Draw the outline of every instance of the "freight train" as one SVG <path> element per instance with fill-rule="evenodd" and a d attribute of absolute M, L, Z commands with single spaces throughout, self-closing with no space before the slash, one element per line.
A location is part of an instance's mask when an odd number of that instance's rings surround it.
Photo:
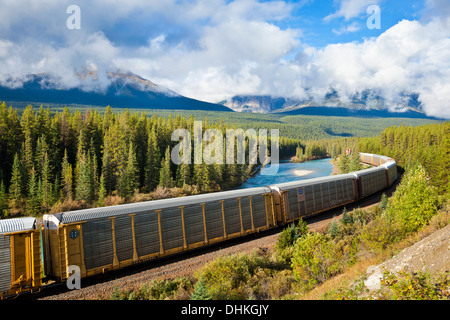
<path fill-rule="evenodd" d="M 29 217 L 0 220 L 0 299 L 28 291 L 35 292 L 41 290 L 48 281 L 64 282 L 72 275 L 72 266 L 76 266 L 82 278 L 104 273 L 146 261 L 167 256 L 273 228 L 363 199 L 392 185 L 397 178 L 397 166 L 393 158 L 360 152 L 361 161 L 374 167 L 351 173 L 247 189 L 220 192 L 106 207 L 43 215 L 42 221 Z"/>

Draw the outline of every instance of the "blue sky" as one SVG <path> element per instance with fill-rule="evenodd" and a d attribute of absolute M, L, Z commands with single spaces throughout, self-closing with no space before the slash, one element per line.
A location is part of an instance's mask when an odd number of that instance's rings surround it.
<path fill-rule="evenodd" d="M 55 83 L 68 87 L 80 87 L 85 90 L 104 90 L 109 84 L 108 73 L 118 70 L 130 71 L 186 96 L 212 102 L 217 102 L 235 95 L 270 95 L 290 98 L 319 100 L 332 89 L 337 91 L 343 101 L 367 89 L 386 99 L 389 110 L 401 110 L 404 106 L 405 93 L 417 93 L 426 114 L 450 118 L 450 0 L 303 0 L 299 1 L 227 0 L 50 0 L 43 1 L 23 0 L 7 0 L 0 2 L 0 85 L 20 86 L 28 74 L 45 72 L 54 75 Z M 369 15 L 366 9 L 372 4 L 380 7 L 381 29 L 370 29 L 365 25 Z M 80 29 L 68 29 L 66 21 L 72 16 L 65 11 L 71 4 L 80 7 Z"/>
<path fill-rule="evenodd" d="M 311 46 L 318 47 L 323 47 L 329 44 L 356 41 L 361 41 L 366 37 L 376 37 L 403 19 L 412 20 L 420 18 L 420 13 L 424 6 L 424 1 L 368 1 L 373 4 L 377 4 L 380 8 L 381 18 L 381 29 L 368 29 L 366 26 L 366 21 L 371 14 L 367 13 L 365 9 L 356 16 L 346 19 L 345 17 L 339 16 L 328 21 L 323 21 L 326 17 L 339 11 L 340 6 L 340 2 L 329 0 L 323 0 L 321 1 L 309 1 L 303 5 L 297 5 L 299 8 L 293 11 L 293 15 L 291 20 L 284 24 L 280 24 L 281 27 L 297 28 L 302 29 L 303 33 L 302 41 Z M 351 25 L 355 26 L 356 31 L 344 31 Z M 362 8 L 366 9 L 367 5 Z M 297 3 L 295 1 L 290 3 Z"/>

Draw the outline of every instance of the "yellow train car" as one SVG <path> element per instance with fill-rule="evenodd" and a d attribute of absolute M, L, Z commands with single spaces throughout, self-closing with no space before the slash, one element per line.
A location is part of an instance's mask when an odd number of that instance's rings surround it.
<path fill-rule="evenodd" d="M 35 218 L 28 217 L 26 218 L 20 218 L 0 220 L 0 299 L 27 291 L 33 291 L 40 290 L 42 284 L 41 251 L 41 230 L 37 227 Z"/>
<path fill-rule="evenodd" d="M 271 228 L 277 224 L 274 208 L 273 195 L 269 187 L 264 187 L 166 199 L 109 207 L 96 208 L 43 216 L 46 244 L 46 274 L 60 281 L 69 278 L 69 266 L 79 267 L 82 278 L 129 266 L 133 264 L 174 254 L 237 237 Z"/>

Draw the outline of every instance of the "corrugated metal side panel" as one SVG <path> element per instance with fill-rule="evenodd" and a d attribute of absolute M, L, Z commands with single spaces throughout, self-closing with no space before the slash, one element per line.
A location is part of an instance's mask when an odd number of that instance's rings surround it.
<path fill-rule="evenodd" d="M 304 188 L 304 192 L 306 205 L 306 215 L 309 215 L 313 213 L 314 211 L 314 205 L 313 196 L 312 192 L 313 192 L 312 186 L 308 186 Z"/>
<path fill-rule="evenodd" d="M 257 195 L 252 197 L 252 202 L 254 221 L 254 225 L 257 229 L 259 227 L 266 226 L 267 225 L 267 221 L 265 204 L 265 200 L 264 196 Z"/>
<path fill-rule="evenodd" d="M 244 231 L 251 230 L 252 226 L 251 220 L 250 201 L 248 197 L 244 197 L 240 199 L 242 200 L 241 201 L 242 219 L 243 223 Z"/>
<path fill-rule="evenodd" d="M 329 187 L 329 183 L 327 182 L 328 183 L 323 183 L 321 184 L 322 190 L 322 197 L 323 207 L 326 208 L 327 208 L 331 207 L 330 198 Z"/>
<path fill-rule="evenodd" d="M 395 163 L 391 163 L 387 165 L 386 166 L 386 167 L 388 171 L 389 179 L 389 183 L 392 185 L 397 178 L 397 168 Z"/>
<path fill-rule="evenodd" d="M 372 155 L 370 154 L 361 154 L 362 163 L 363 162 L 370 164 L 371 164 L 372 159 Z"/>
<path fill-rule="evenodd" d="M 201 205 L 194 205 L 192 206 L 188 206 L 184 208 L 184 216 L 186 237 L 187 245 L 189 245 L 200 242 L 205 241 L 204 230 L 203 213 Z"/>
<path fill-rule="evenodd" d="M 333 206 L 337 205 L 339 202 L 339 200 L 337 198 L 336 181 L 333 181 L 329 183 L 329 191 L 330 201 L 330 205 Z"/>
<path fill-rule="evenodd" d="M 226 233 L 229 234 L 239 233 L 241 229 L 240 217 L 239 208 L 239 204 L 238 199 L 228 199 L 230 200 L 225 200 L 223 204 L 224 206 L 224 213 L 225 219 Z"/>
<path fill-rule="evenodd" d="M 224 235 L 223 228 L 223 224 L 221 204 L 219 201 L 215 202 L 205 203 L 205 213 L 208 239 L 212 239 L 220 237 Z"/>
<path fill-rule="evenodd" d="M 117 256 L 119 261 L 123 261 L 128 260 L 133 258 L 133 241 L 131 216 L 120 216 L 115 219 L 115 233 Z"/>
<path fill-rule="evenodd" d="M 385 187 L 386 187 L 386 174 L 384 170 L 380 171 L 376 171 L 360 176 L 361 181 L 362 195 L 364 197 L 368 196 L 379 191 Z"/>
<path fill-rule="evenodd" d="M 351 201 L 356 199 L 355 190 L 354 191 L 353 180 L 351 179 L 346 179 L 345 182 L 347 189 L 347 196 L 345 200 L 345 202 Z"/>
<path fill-rule="evenodd" d="M 160 252 L 160 243 L 159 236 L 158 221 L 156 212 L 152 211 L 135 215 L 135 232 L 137 252 L 139 257 Z"/>
<path fill-rule="evenodd" d="M 100 220 L 91 220 L 84 224 L 83 225 L 83 239 L 85 263 L 87 270 L 107 265 L 112 264 L 114 256 L 113 252 L 112 229 L 111 219 L 102 219 Z"/>
<path fill-rule="evenodd" d="M 315 184 L 317 185 L 313 185 L 313 190 L 315 207 L 315 211 L 319 211 L 322 210 L 323 206 L 322 205 L 322 198 L 320 184 Z"/>
<path fill-rule="evenodd" d="M 183 233 L 181 215 L 181 209 L 179 208 L 164 209 L 160 214 L 161 225 L 161 229 L 163 245 L 164 250 L 174 249 L 183 246 Z"/>
<path fill-rule="evenodd" d="M 289 207 L 290 210 L 288 219 L 294 219 L 299 217 L 300 215 L 298 204 L 298 200 L 297 189 L 292 189 L 288 191 L 288 195 Z"/>
<path fill-rule="evenodd" d="M 373 158 L 373 165 L 378 166 L 381 164 L 381 160 L 380 156 L 376 155 L 374 155 Z"/>
<path fill-rule="evenodd" d="M 0 293 L 3 292 L 9 291 L 11 284 L 11 263 L 10 240 L 10 236 L 0 235 Z"/>

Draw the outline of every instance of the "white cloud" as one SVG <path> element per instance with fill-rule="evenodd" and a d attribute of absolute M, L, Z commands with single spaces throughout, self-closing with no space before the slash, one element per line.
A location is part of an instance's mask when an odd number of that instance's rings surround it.
<path fill-rule="evenodd" d="M 325 89 L 332 87 L 343 97 L 347 97 L 367 89 L 372 90 L 385 98 L 391 109 L 396 109 L 404 102 L 403 94 L 418 93 L 424 108 L 428 115 L 439 116 L 450 118 L 450 94 L 449 90 L 450 76 L 450 30 L 444 27 L 446 23 L 438 20 L 425 23 L 403 20 L 393 27 L 389 29 L 377 38 L 366 39 L 363 43 L 348 43 L 328 45 L 323 49 L 314 52 L 311 58 L 310 70 L 316 70 L 311 74 L 317 76 L 311 78 L 314 87 Z"/>
<path fill-rule="evenodd" d="M 80 86 L 85 89 L 103 90 L 108 84 L 106 72 L 120 68 L 131 71 L 189 97 L 215 102 L 240 94 L 264 94 L 305 99 L 311 96 L 319 100 L 333 87 L 344 100 L 367 89 L 384 97 L 392 110 L 401 107 L 406 93 L 417 93 L 427 114 L 450 118 L 450 22 L 447 2 L 439 0 L 427 0 L 427 19 L 422 21 L 401 21 L 377 37 L 358 42 L 332 44 L 320 49 L 308 46 L 301 42 L 301 29 L 281 29 L 274 22 L 290 16 L 292 7 L 282 1 L 260 2 L 253 0 L 172 1 L 116 0 L 79 2 L 82 17 L 81 30 L 69 31 L 66 27 L 66 9 L 70 1 L 44 0 L 37 5 L 34 1 L 28 1 L 29 6 L 25 10 L 14 1 L 2 2 L 0 6 L 0 83 L 16 87 L 30 73 L 52 72 L 67 87 Z M 158 28 L 156 24 L 149 27 L 147 40 L 139 44 L 117 41 L 108 32 L 121 30 L 113 24 L 134 19 L 139 32 L 149 16 L 157 18 L 172 28 Z M 342 0 L 336 13 L 329 16 L 328 20 L 340 17 L 349 20 L 365 12 L 367 6 L 378 2 Z M 76 74 L 85 74 L 85 68 L 97 71 L 98 80 L 88 77 L 82 81 Z M 354 32 L 359 26 L 355 21 L 334 33 Z"/>
<path fill-rule="evenodd" d="M 361 28 L 360 24 L 358 22 L 354 22 L 349 25 L 345 26 L 344 26 L 338 29 L 332 29 L 332 32 L 338 35 L 355 32 L 360 30 Z"/>
<path fill-rule="evenodd" d="M 380 0 L 341 0 L 339 8 L 336 12 L 325 17 L 324 21 L 328 22 L 336 18 L 340 18 L 343 17 L 347 21 L 353 18 L 358 17 L 361 13 L 366 12 L 368 6 L 378 4 Z"/>

